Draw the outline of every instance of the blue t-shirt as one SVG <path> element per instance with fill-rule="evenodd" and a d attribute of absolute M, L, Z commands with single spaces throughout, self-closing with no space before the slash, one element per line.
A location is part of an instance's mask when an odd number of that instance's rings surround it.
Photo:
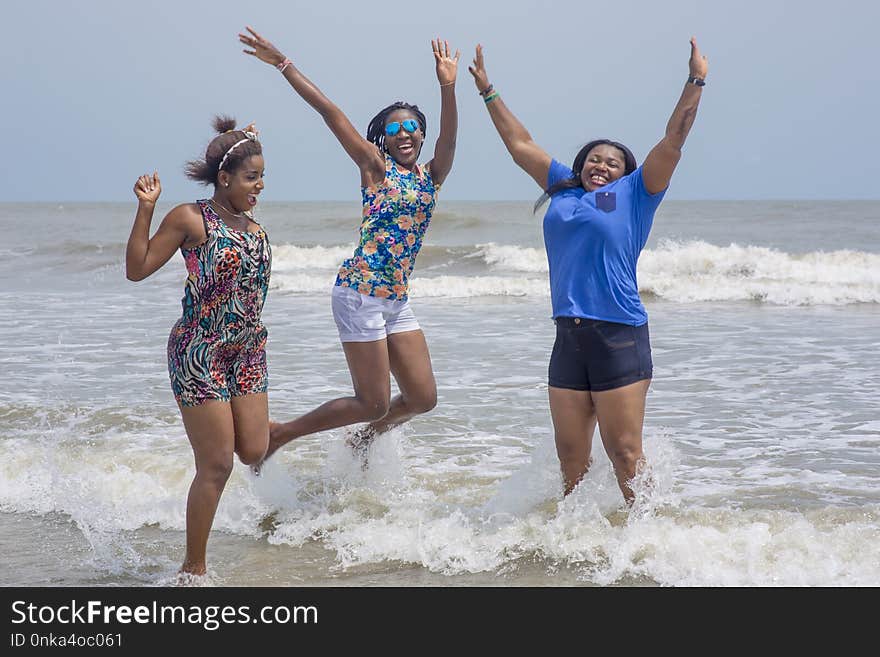
<path fill-rule="evenodd" d="M 633 172 L 593 192 L 589 192 L 579 187 L 554 193 L 543 221 L 543 232 L 548 259 L 553 317 L 565 316 L 587 318 L 638 326 L 646 323 L 648 318 L 639 296 L 636 272 L 638 258 L 647 240 L 656 210 L 666 191 L 651 195 L 645 190 L 641 166 Z M 573 176 L 572 169 L 553 159 L 549 168 L 548 187 Z"/>

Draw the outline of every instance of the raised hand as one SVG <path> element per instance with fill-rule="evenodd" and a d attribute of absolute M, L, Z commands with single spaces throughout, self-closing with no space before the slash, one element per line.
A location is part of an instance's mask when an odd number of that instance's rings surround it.
<path fill-rule="evenodd" d="M 457 49 L 453 58 L 451 57 L 448 42 L 438 38 L 432 41 L 432 48 L 436 64 L 436 72 L 440 86 L 450 85 L 455 82 L 457 75 L 457 67 L 460 53 Z"/>
<path fill-rule="evenodd" d="M 251 50 L 243 49 L 244 53 L 255 57 L 276 67 L 284 61 L 285 57 L 273 44 L 253 30 L 250 26 L 246 26 L 246 30 L 251 34 L 247 35 L 239 32 L 238 36 L 241 43 L 253 49 Z"/>
<path fill-rule="evenodd" d="M 157 172 L 153 172 L 152 176 L 148 174 L 144 174 L 138 178 L 134 186 L 134 191 L 137 197 L 140 202 L 149 203 L 155 205 L 161 193 L 161 186 Z"/>
<path fill-rule="evenodd" d="M 485 70 L 483 57 L 482 46 L 478 44 L 476 48 L 476 54 L 472 65 L 467 68 L 474 78 L 478 92 L 484 92 L 490 85 L 487 74 Z"/>
<path fill-rule="evenodd" d="M 691 49 L 689 64 L 690 75 L 697 78 L 705 79 L 708 71 L 708 60 L 700 51 L 696 41 L 696 37 L 691 37 L 690 41 Z"/>

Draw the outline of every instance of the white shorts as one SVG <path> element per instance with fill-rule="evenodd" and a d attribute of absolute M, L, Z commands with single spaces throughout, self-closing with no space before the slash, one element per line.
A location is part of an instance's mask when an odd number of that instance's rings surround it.
<path fill-rule="evenodd" d="M 381 340 L 392 334 L 421 329 L 407 300 L 390 300 L 362 294 L 352 288 L 335 285 L 331 295 L 331 303 L 341 342 L 367 342 Z"/>

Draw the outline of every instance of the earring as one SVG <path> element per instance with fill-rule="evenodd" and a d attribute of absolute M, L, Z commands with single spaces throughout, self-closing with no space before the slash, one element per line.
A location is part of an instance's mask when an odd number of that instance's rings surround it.
<path fill-rule="evenodd" d="M 224 186 L 228 188 L 229 184 L 227 181 L 225 184 L 224 182 Z"/>

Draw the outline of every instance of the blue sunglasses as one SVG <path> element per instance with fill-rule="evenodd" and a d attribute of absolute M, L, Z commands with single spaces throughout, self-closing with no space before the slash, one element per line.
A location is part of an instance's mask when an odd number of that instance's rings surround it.
<path fill-rule="evenodd" d="M 392 136 L 397 135 L 402 127 L 409 133 L 413 133 L 420 127 L 417 121 L 412 119 L 408 119 L 401 122 L 397 121 L 389 123 L 385 126 L 385 132 L 387 136 Z"/>

